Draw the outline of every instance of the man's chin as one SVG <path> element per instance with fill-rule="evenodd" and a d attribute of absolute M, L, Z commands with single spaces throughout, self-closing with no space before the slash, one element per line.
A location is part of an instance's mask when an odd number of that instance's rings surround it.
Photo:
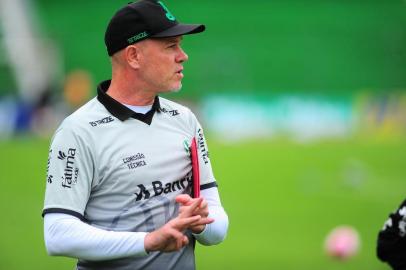
<path fill-rule="evenodd" d="M 177 87 L 175 87 L 170 90 L 169 91 L 173 93 L 176 93 L 180 91 L 182 87 L 182 86 L 181 82 Z"/>

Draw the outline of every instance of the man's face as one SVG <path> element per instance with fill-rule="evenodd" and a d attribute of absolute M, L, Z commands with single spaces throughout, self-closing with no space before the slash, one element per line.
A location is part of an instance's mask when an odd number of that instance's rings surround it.
<path fill-rule="evenodd" d="M 184 76 L 182 72 L 183 68 L 183 62 L 187 61 L 188 57 L 186 53 L 182 50 L 181 45 L 182 36 L 177 37 L 163 38 L 147 39 L 143 41 L 140 47 L 140 64 L 139 73 L 141 78 L 146 84 L 149 89 L 157 93 L 172 91 L 178 91 L 181 89 L 182 85 L 181 81 Z"/>

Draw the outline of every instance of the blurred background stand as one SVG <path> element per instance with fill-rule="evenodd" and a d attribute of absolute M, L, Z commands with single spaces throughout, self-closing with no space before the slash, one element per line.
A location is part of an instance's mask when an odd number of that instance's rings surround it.
<path fill-rule="evenodd" d="M 14 129 L 16 133 L 23 133 L 31 130 L 31 125 L 35 119 L 38 124 L 39 120 L 35 118 L 44 118 L 43 108 L 50 110 L 53 105 L 51 101 L 54 90 L 58 85 L 62 77 L 62 64 L 58 49 L 53 42 L 44 35 L 41 30 L 40 23 L 34 8 L 35 3 L 29 0 L 0 0 L 0 42 L 3 49 L 0 65 L 0 69 L 4 70 L 8 69 L 14 81 L 17 92 L 9 91 L 8 103 L 14 101 L 14 109 L 8 111 L 8 117 L 15 120 Z M 55 122 L 49 122 L 48 127 L 55 128 Z M 8 87 L 2 84 L 0 88 Z M 0 131 L 3 135 L 9 133 Z"/>

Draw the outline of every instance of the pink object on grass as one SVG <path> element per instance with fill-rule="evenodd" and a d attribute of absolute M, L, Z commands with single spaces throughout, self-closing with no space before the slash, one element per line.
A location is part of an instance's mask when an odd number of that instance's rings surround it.
<path fill-rule="evenodd" d="M 354 228 L 350 226 L 340 226 L 333 229 L 327 236 L 325 243 L 325 249 L 328 255 L 332 257 L 344 260 L 356 255 L 359 250 L 360 246 L 360 241 L 358 232 Z"/>

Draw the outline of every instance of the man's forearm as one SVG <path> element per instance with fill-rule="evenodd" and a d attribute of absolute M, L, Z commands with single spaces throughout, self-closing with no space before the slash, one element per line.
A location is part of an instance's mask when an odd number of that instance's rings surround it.
<path fill-rule="evenodd" d="M 198 242 L 204 245 L 215 245 L 221 243 L 225 238 L 227 234 L 228 226 L 228 217 L 224 210 L 221 206 L 209 206 L 209 210 L 210 212 L 209 216 L 215 220 L 213 223 L 206 225 L 205 229 L 199 234 L 193 234 Z"/>
<path fill-rule="evenodd" d="M 46 247 L 49 254 L 55 256 L 65 256 L 88 260 L 105 260 L 128 257 L 135 256 L 143 256 L 147 255 L 144 246 L 144 238 L 147 233 L 141 232 L 121 232 L 107 231 L 88 225 L 77 218 L 66 214 L 46 214 L 44 218 L 44 234 Z"/>
<path fill-rule="evenodd" d="M 208 203 L 209 211 L 209 217 L 214 219 L 214 222 L 206 225 L 205 229 L 199 234 L 193 234 L 198 242 L 204 245 L 215 245 L 221 243 L 225 238 L 227 234 L 229 221 L 228 222 L 228 217 L 221 204 L 219 194 L 217 188 L 211 188 L 201 191 L 201 196 L 205 198 Z"/>

